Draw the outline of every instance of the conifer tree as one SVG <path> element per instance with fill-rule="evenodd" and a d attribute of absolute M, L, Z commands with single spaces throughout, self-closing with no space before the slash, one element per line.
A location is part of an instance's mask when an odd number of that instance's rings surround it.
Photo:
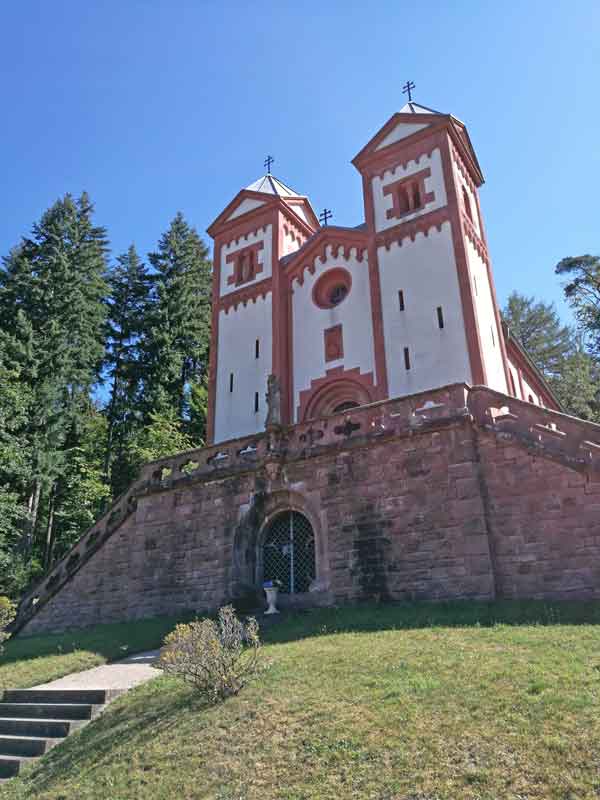
<path fill-rule="evenodd" d="M 31 461 L 27 493 L 28 535 L 22 539 L 25 556 L 31 556 L 37 534 L 45 527 L 45 540 L 53 537 L 52 528 L 57 511 L 56 498 L 62 495 L 68 451 L 77 444 L 92 387 L 97 380 L 104 354 L 104 322 L 106 314 L 106 261 L 107 243 L 105 231 L 92 223 L 93 208 L 87 195 L 83 194 L 78 200 L 67 195 L 55 203 L 34 226 L 32 235 L 9 255 L 0 274 L 0 330 L 9 333 L 14 330 L 16 316 L 21 319 L 20 342 L 27 365 L 23 372 L 23 381 L 32 394 L 31 410 L 26 427 L 31 449 Z"/>
<path fill-rule="evenodd" d="M 194 229 L 189 226 L 182 214 L 178 213 L 165 234 L 160 238 L 157 251 L 148 256 L 154 271 L 154 289 L 149 319 L 150 324 L 145 337 L 145 350 L 148 366 L 145 378 L 146 418 L 153 412 L 177 419 L 185 432 L 190 435 L 195 443 L 201 443 L 205 435 L 206 407 L 202 408 L 203 393 L 198 388 L 206 385 L 210 336 L 211 270 L 207 247 Z"/>
<path fill-rule="evenodd" d="M 127 252 L 119 256 L 110 274 L 110 284 L 111 290 L 107 331 L 106 371 L 111 384 L 110 397 L 106 410 L 107 429 L 104 471 L 111 484 L 113 496 L 119 495 L 134 478 L 134 474 L 129 445 L 142 422 L 140 410 L 143 367 L 141 352 L 142 335 L 146 324 L 149 301 L 150 280 L 147 269 L 132 245 Z"/>

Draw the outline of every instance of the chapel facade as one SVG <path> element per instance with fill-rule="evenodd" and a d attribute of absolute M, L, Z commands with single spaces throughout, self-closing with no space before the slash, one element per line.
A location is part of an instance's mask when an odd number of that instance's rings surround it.
<path fill-rule="evenodd" d="M 352 161 L 362 177 L 365 221 L 356 227 L 321 226 L 308 200 L 268 173 L 238 194 L 208 229 L 215 242 L 208 445 L 145 464 L 133 484 L 21 600 L 15 627 L 27 634 L 164 614 L 209 613 L 227 603 L 260 609 L 265 581 L 278 581 L 281 605 L 309 606 L 373 600 L 600 599 L 600 426 L 563 414 L 542 376 L 500 319 L 478 195 L 483 177 L 465 126 L 456 118 L 410 102 L 381 128 Z"/>
<path fill-rule="evenodd" d="M 219 442 L 262 431 L 265 423 L 265 391 L 269 374 L 277 377 L 281 390 L 281 424 L 295 424 L 377 401 L 409 395 L 457 382 L 484 386 L 550 408 L 559 408 L 548 386 L 501 322 L 478 194 L 484 178 L 465 125 L 454 117 L 410 101 L 377 132 L 352 161 L 362 178 L 365 221 L 355 227 L 321 226 L 308 199 L 268 173 L 238 193 L 207 230 L 214 239 L 213 309 L 209 407 L 209 442 Z"/>

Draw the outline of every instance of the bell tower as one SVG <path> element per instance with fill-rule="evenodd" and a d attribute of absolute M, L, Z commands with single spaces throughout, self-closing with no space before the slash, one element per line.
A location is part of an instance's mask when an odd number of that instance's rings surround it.
<path fill-rule="evenodd" d="M 460 381 L 472 384 L 485 384 L 500 391 L 507 392 L 507 359 L 478 196 L 483 176 L 464 124 L 454 117 L 409 101 L 368 143 L 352 161 L 362 176 L 366 222 L 369 235 L 369 259 L 380 287 L 381 307 L 381 330 L 374 329 L 375 345 L 385 363 L 389 397 L 409 394 Z"/>
<path fill-rule="evenodd" d="M 210 362 L 208 441 L 221 441 L 262 431 L 267 411 L 265 401 L 268 376 L 272 373 L 280 380 L 282 404 L 282 423 L 291 422 L 291 380 L 289 360 L 289 296 L 279 260 L 297 250 L 320 225 L 307 199 L 268 173 L 238 193 L 207 230 L 214 239 L 212 332 Z"/>

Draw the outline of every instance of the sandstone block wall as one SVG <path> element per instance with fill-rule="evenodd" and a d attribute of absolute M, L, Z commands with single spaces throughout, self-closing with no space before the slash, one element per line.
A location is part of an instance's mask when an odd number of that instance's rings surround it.
<path fill-rule="evenodd" d="M 292 508 L 306 515 L 315 531 L 317 572 L 315 591 L 299 600 L 310 603 L 348 602 L 364 599 L 430 599 L 514 597 L 561 598 L 600 597 L 600 466 L 596 460 L 600 429 L 484 389 L 458 385 L 411 397 L 368 406 L 351 413 L 186 454 L 147 466 L 136 484 L 23 603 L 19 620 L 26 633 L 193 610 L 208 611 L 261 585 L 261 540 L 270 521 L 280 512 Z"/>

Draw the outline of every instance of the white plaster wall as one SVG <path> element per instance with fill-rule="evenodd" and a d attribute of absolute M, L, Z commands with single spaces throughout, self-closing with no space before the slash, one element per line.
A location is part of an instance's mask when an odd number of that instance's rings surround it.
<path fill-rule="evenodd" d="M 258 263 L 262 263 L 263 267 L 262 271 L 258 273 L 254 281 L 249 281 L 242 286 L 248 286 L 272 276 L 272 242 L 273 236 L 271 223 L 265 229 L 261 228 L 255 233 L 250 233 L 230 242 L 221 248 L 221 266 L 220 289 L 221 297 L 243 287 L 237 287 L 233 284 L 228 284 L 228 277 L 234 274 L 234 263 L 226 260 L 228 255 L 258 241 L 263 241 L 263 249 L 258 252 Z"/>
<path fill-rule="evenodd" d="M 375 150 L 379 150 L 411 135 L 429 126 L 428 124 L 406 123 L 399 123 L 380 143 Z"/>
<path fill-rule="evenodd" d="M 304 271 L 304 281 L 301 286 L 297 280 L 292 281 L 294 401 L 294 416 L 297 422 L 300 391 L 310 389 L 311 381 L 325 376 L 326 370 L 341 366 L 346 370 L 359 367 L 361 374 L 372 372 L 375 381 L 375 368 L 372 332 L 372 319 L 367 254 L 360 263 L 356 257 L 356 249 L 352 249 L 348 261 L 342 257 L 334 258 L 328 246 L 326 263 L 322 264 L 319 256 L 315 260 L 315 274 Z M 312 300 L 313 287 L 319 278 L 332 267 L 342 267 L 352 275 L 352 290 L 339 305 L 329 309 L 319 308 Z M 325 362 L 324 330 L 342 323 L 344 358 L 338 360 Z"/>
<path fill-rule="evenodd" d="M 428 236 L 419 233 L 413 242 L 409 239 L 404 240 L 402 246 L 393 243 L 389 251 L 384 247 L 377 248 L 380 274 L 385 348 L 388 374 L 389 392 L 391 397 L 414 393 L 456 382 L 472 383 L 457 272 L 455 263 L 450 223 L 446 222 L 439 233 L 436 228 L 431 229 Z M 411 367 L 406 371 L 404 357 L 404 347 L 409 347 Z M 438 327 L 437 306 L 443 309 L 444 329 Z M 399 311 L 399 290 L 403 290 L 405 310 Z"/>
<path fill-rule="evenodd" d="M 372 179 L 371 188 L 373 195 L 375 218 L 375 227 L 377 232 L 411 220 L 423 214 L 428 213 L 447 204 L 447 198 L 443 175 L 441 156 L 439 148 L 435 148 L 430 157 L 426 155 L 421 156 L 418 161 L 412 160 L 407 163 L 406 168 L 400 165 L 393 169 L 386 170 L 382 178 L 376 176 Z M 431 171 L 431 176 L 425 180 L 425 192 L 434 192 L 435 196 L 433 200 L 420 209 L 399 219 L 397 218 L 387 219 L 385 212 L 393 207 L 393 199 L 391 194 L 383 195 L 383 188 L 389 184 L 407 177 L 429 167 Z"/>
<path fill-rule="evenodd" d="M 298 237 L 290 231 L 286 232 L 284 227 L 283 246 L 283 251 L 282 256 L 287 255 L 294 252 L 299 249 L 300 245 Z"/>
<path fill-rule="evenodd" d="M 245 198 L 238 206 L 230 215 L 227 220 L 230 220 L 236 218 L 244 214 L 261 206 L 265 205 L 264 201 L 256 200 L 258 199 Z"/>
<path fill-rule="evenodd" d="M 495 390 L 506 393 L 508 389 L 504 370 L 500 340 L 501 332 L 499 331 L 493 303 L 487 268 L 470 240 L 465 238 L 468 262 L 475 303 L 475 308 L 478 324 L 488 385 Z"/>
<path fill-rule="evenodd" d="M 265 298 L 260 297 L 244 306 L 240 304 L 236 310 L 230 308 L 228 312 L 221 311 L 219 315 L 217 378 L 215 409 L 215 442 L 252 434 L 263 430 L 266 413 L 265 397 L 268 376 L 271 372 L 272 362 L 272 296 L 269 292 Z M 259 412 L 254 412 L 255 392 L 259 392 Z M 255 358 L 255 343 L 257 338 L 260 342 L 260 358 Z M 230 392 L 230 373 L 234 374 L 234 392 Z"/>
<path fill-rule="evenodd" d="M 291 210 L 298 216 L 303 220 L 308 223 L 309 222 L 308 215 L 305 209 L 303 204 L 288 204 Z"/>

